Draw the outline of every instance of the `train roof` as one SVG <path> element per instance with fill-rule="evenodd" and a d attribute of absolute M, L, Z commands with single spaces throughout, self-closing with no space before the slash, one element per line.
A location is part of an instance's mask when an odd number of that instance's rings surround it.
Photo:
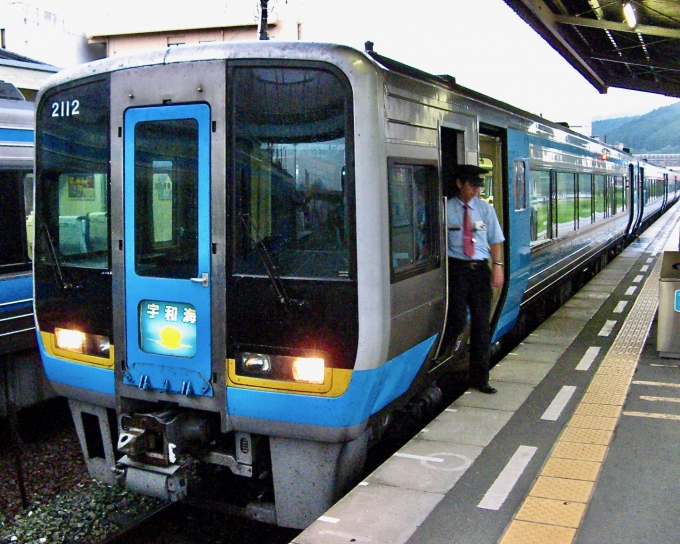
<path fill-rule="evenodd" d="M 0 127 L 5 128 L 33 128 L 34 118 L 34 103 L 25 101 L 4 99 L 0 99 Z"/>
<path fill-rule="evenodd" d="M 445 75 L 434 75 L 379 54 L 373 50 L 371 42 L 367 42 L 365 52 L 348 46 L 328 43 L 268 41 L 232 41 L 183 46 L 154 50 L 123 57 L 111 57 L 64 70 L 50 77 L 42 86 L 38 95 L 38 101 L 46 90 L 53 86 L 89 76 L 146 66 L 196 61 L 223 60 L 242 58 L 245 49 L 249 58 L 257 59 L 278 58 L 290 58 L 303 59 L 313 50 L 315 59 L 332 61 L 342 57 L 349 61 L 369 58 L 378 69 L 397 74 L 425 83 L 523 119 L 528 122 L 535 124 L 540 133 L 563 133 L 572 138 L 590 142 L 626 157 L 626 161 L 633 156 L 629 153 L 574 131 L 564 124 L 550 121 L 540 116 L 516 107 L 458 84 L 453 76 Z"/>

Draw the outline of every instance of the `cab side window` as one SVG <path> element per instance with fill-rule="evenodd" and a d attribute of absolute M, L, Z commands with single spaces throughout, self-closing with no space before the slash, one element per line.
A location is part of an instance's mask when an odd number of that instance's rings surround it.
<path fill-rule="evenodd" d="M 403 275 L 409 276 L 425 270 L 438 263 L 439 256 L 438 235 L 437 178 L 436 166 L 428 164 L 417 164 L 392 159 L 388 165 L 389 177 L 391 258 L 392 269 L 395 277 Z"/>

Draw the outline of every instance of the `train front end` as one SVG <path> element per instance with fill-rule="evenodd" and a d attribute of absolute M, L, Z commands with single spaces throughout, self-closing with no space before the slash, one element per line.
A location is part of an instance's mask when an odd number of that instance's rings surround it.
<path fill-rule="evenodd" d="M 385 166 L 366 143 L 360 152 L 357 140 L 375 138 L 380 123 L 366 114 L 363 134 L 355 130 L 356 108 L 376 113 L 377 71 L 362 54 L 341 47 L 251 43 L 171 50 L 93 64 L 57 78 L 41 92 L 37 113 L 35 264 L 36 311 L 41 351 L 47 376 L 60 394 L 68 396 L 90 472 L 97 478 L 174 501 L 194 489 L 217 500 L 227 493 L 247 515 L 284 526 L 304 527 L 320 515 L 359 474 L 367 450 L 369 417 L 398 393 L 398 383 L 378 393 L 385 324 L 390 314 L 381 270 L 387 261 L 387 249 L 357 251 L 357 233 L 380 241 L 386 204 L 357 217 L 356 162 Z M 359 313 L 377 313 L 366 341 L 360 342 Z M 365 188 L 361 197 L 371 204 L 385 199 L 379 188 Z M 358 261 L 366 260 L 365 293 L 360 297 Z"/>

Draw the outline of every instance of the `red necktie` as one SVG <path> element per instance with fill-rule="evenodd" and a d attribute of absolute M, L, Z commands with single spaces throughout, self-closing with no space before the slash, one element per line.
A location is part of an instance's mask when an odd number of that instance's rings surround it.
<path fill-rule="evenodd" d="M 464 210 L 463 233 L 463 245 L 464 253 L 468 258 L 473 258 L 475 251 L 473 239 L 473 234 L 472 223 L 468 211 L 469 206 L 466 204 L 463 205 L 465 212 Z"/>

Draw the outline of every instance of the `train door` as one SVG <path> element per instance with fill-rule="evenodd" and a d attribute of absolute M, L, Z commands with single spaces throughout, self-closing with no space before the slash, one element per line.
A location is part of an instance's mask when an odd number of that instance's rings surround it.
<path fill-rule="evenodd" d="M 503 193 L 504 181 L 504 166 L 503 162 L 504 150 L 504 131 L 490 127 L 481 127 L 479 138 L 479 166 L 489 171 L 485 176 L 485 186 L 480 196 L 488 201 L 494 208 L 503 232 L 507 232 L 505 225 L 505 214 Z M 491 314 L 491 320 L 495 320 L 496 314 L 503 291 L 494 289 Z"/>
<path fill-rule="evenodd" d="M 210 138 L 211 112 L 207 103 L 130 108 L 124 115 L 124 227 L 126 364 L 122 381 L 141 390 L 162 393 L 170 397 L 196 398 L 213 396 L 211 364 L 210 191 Z"/>
<path fill-rule="evenodd" d="M 635 164 L 631 163 L 628 167 L 628 175 L 625 182 L 628 188 L 629 186 L 628 197 L 629 221 L 626 231 L 630 236 L 634 235 L 638 220 L 638 213 L 640 198 L 637 169 Z"/>

